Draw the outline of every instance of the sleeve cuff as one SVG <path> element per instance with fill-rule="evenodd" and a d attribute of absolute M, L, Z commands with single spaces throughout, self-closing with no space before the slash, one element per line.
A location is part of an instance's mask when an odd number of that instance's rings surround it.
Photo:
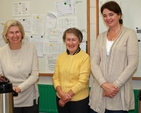
<path fill-rule="evenodd" d="M 119 88 L 124 84 L 118 79 L 117 79 L 113 84 L 117 86 Z"/>
<path fill-rule="evenodd" d="M 99 79 L 98 81 L 100 85 L 100 87 L 103 83 L 108 82 L 103 78 Z"/>

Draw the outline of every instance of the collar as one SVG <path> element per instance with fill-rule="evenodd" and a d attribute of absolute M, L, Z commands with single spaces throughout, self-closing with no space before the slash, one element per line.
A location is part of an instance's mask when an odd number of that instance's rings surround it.
<path fill-rule="evenodd" d="M 75 51 L 73 55 L 74 55 L 80 52 L 81 48 L 79 46 L 76 51 Z M 70 54 L 70 53 L 68 49 L 66 51 L 69 56 Z"/>

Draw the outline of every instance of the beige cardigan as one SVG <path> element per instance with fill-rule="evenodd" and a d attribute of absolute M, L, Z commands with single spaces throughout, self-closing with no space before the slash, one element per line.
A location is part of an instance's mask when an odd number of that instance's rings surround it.
<path fill-rule="evenodd" d="M 119 37 L 115 40 L 111 48 L 110 54 L 108 58 L 106 58 L 106 45 L 107 31 L 99 35 L 95 46 L 91 63 L 91 69 L 94 77 L 94 81 L 93 81 L 91 90 L 90 95 L 90 102 L 89 104 L 91 108 L 99 113 L 104 113 L 105 109 L 112 110 L 125 110 L 127 111 L 131 109 L 134 109 L 134 97 L 132 83 L 132 77 L 137 68 L 138 64 L 139 52 L 137 37 L 134 31 L 123 26 L 122 26 Z M 120 89 L 117 95 L 113 98 L 104 97 L 102 96 L 103 92 L 103 90 L 101 86 L 104 82 L 108 82 L 113 83 L 120 88 Z"/>
<path fill-rule="evenodd" d="M 38 75 L 39 73 L 38 61 L 38 57 L 37 55 L 36 48 L 32 45 L 34 44 L 24 43 L 23 41 L 20 54 L 21 58 L 20 58 L 19 62 L 15 63 L 12 56 L 11 51 L 9 47 L 9 44 L 7 44 L 4 46 L 0 48 L 0 74 L 7 77 L 13 85 L 14 87 L 18 86 L 21 90 L 21 94 L 20 92 L 17 97 L 14 97 L 14 107 L 24 107 L 31 106 L 33 105 L 33 101 L 34 99 L 38 99 L 38 88 L 36 83 L 39 77 Z"/>

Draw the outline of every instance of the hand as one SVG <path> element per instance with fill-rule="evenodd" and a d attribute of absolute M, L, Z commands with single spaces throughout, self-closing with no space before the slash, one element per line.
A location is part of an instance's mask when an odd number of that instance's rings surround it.
<path fill-rule="evenodd" d="M 57 85 L 56 90 L 58 94 L 62 100 L 66 100 L 67 96 L 68 95 L 64 92 L 62 90 L 60 86 L 58 86 Z"/>
<path fill-rule="evenodd" d="M 63 92 L 63 95 L 61 97 L 61 101 L 62 99 L 65 103 L 71 100 L 72 97 L 67 93 Z"/>
<path fill-rule="evenodd" d="M 0 73 L 0 82 L 4 82 L 4 79 Z"/>
<path fill-rule="evenodd" d="M 62 107 L 64 107 L 66 103 L 66 102 L 60 99 L 59 101 L 59 105 Z"/>
<path fill-rule="evenodd" d="M 62 91 L 59 91 L 58 93 L 61 99 L 61 100 L 66 101 L 67 101 L 67 102 L 71 100 L 72 96 L 71 98 L 70 94 Z"/>
<path fill-rule="evenodd" d="M 59 101 L 59 105 L 62 107 L 64 107 L 66 103 L 70 101 L 71 99 L 69 96 L 68 99 L 64 100 L 60 99 Z"/>
<path fill-rule="evenodd" d="M 107 83 L 107 82 L 103 84 L 102 84 L 101 88 L 102 87 L 104 91 L 103 96 L 106 96 L 112 98 L 117 94 L 119 90 L 118 87 L 111 83 Z"/>
<path fill-rule="evenodd" d="M 66 103 L 70 101 L 72 97 L 70 95 L 68 91 L 68 93 L 62 92 L 61 98 L 58 103 L 60 103 L 58 104 L 62 107 L 64 107 Z"/>
<path fill-rule="evenodd" d="M 104 91 L 103 96 L 111 98 L 112 98 L 117 94 L 112 94 L 110 95 L 105 92 Z"/>
<path fill-rule="evenodd" d="M 22 92 L 20 91 L 22 90 L 18 87 L 13 87 L 13 90 L 18 93 Z"/>
<path fill-rule="evenodd" d="M 67 93 L 62 91 L 61 87 L 59 85 L 58 87 L 57 85 L 56 90 L 59 95 L 61 99 L 59 100 L 58 104 L 63 107 L 67 102 L 71 100 L 71 99 L 74 94 L 71 90 L 68 92 Z"/>

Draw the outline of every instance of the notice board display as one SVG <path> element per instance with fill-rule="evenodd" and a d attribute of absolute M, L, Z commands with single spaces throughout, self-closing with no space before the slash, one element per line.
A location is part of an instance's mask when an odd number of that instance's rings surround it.
<path fill-rule="evenodd" d="M 39 67 L 40 75 L 51 75 L 53 74 L 57 56 L 66 50 L 65 45 L 62 40 L 62 36 L 65 29 L 72 27 L 75 27 L 81 30 L 83 34 L 84 38 L 82 44 L 80 45 L 82 49 L 83 50 L 89 53 L 89 41 L 88 39 L 89 33 L 88 29 L 87 24 L 89 20 L 87 11 L 89 0 L 78 0 L 80 1 L 74 0 L 1 0 L 0 9 L 0 33 L 2 33 L 3 28 L 4 24 L 7 20 L 14 19 L 19 20 L 22 24 L 25 30 L 26 35 L 24 40 L 33 43 L 37 49 L 39 62 Z M 2 46 L 5 44 L 1 35 L 0 36 L 0 46 Z"/>

